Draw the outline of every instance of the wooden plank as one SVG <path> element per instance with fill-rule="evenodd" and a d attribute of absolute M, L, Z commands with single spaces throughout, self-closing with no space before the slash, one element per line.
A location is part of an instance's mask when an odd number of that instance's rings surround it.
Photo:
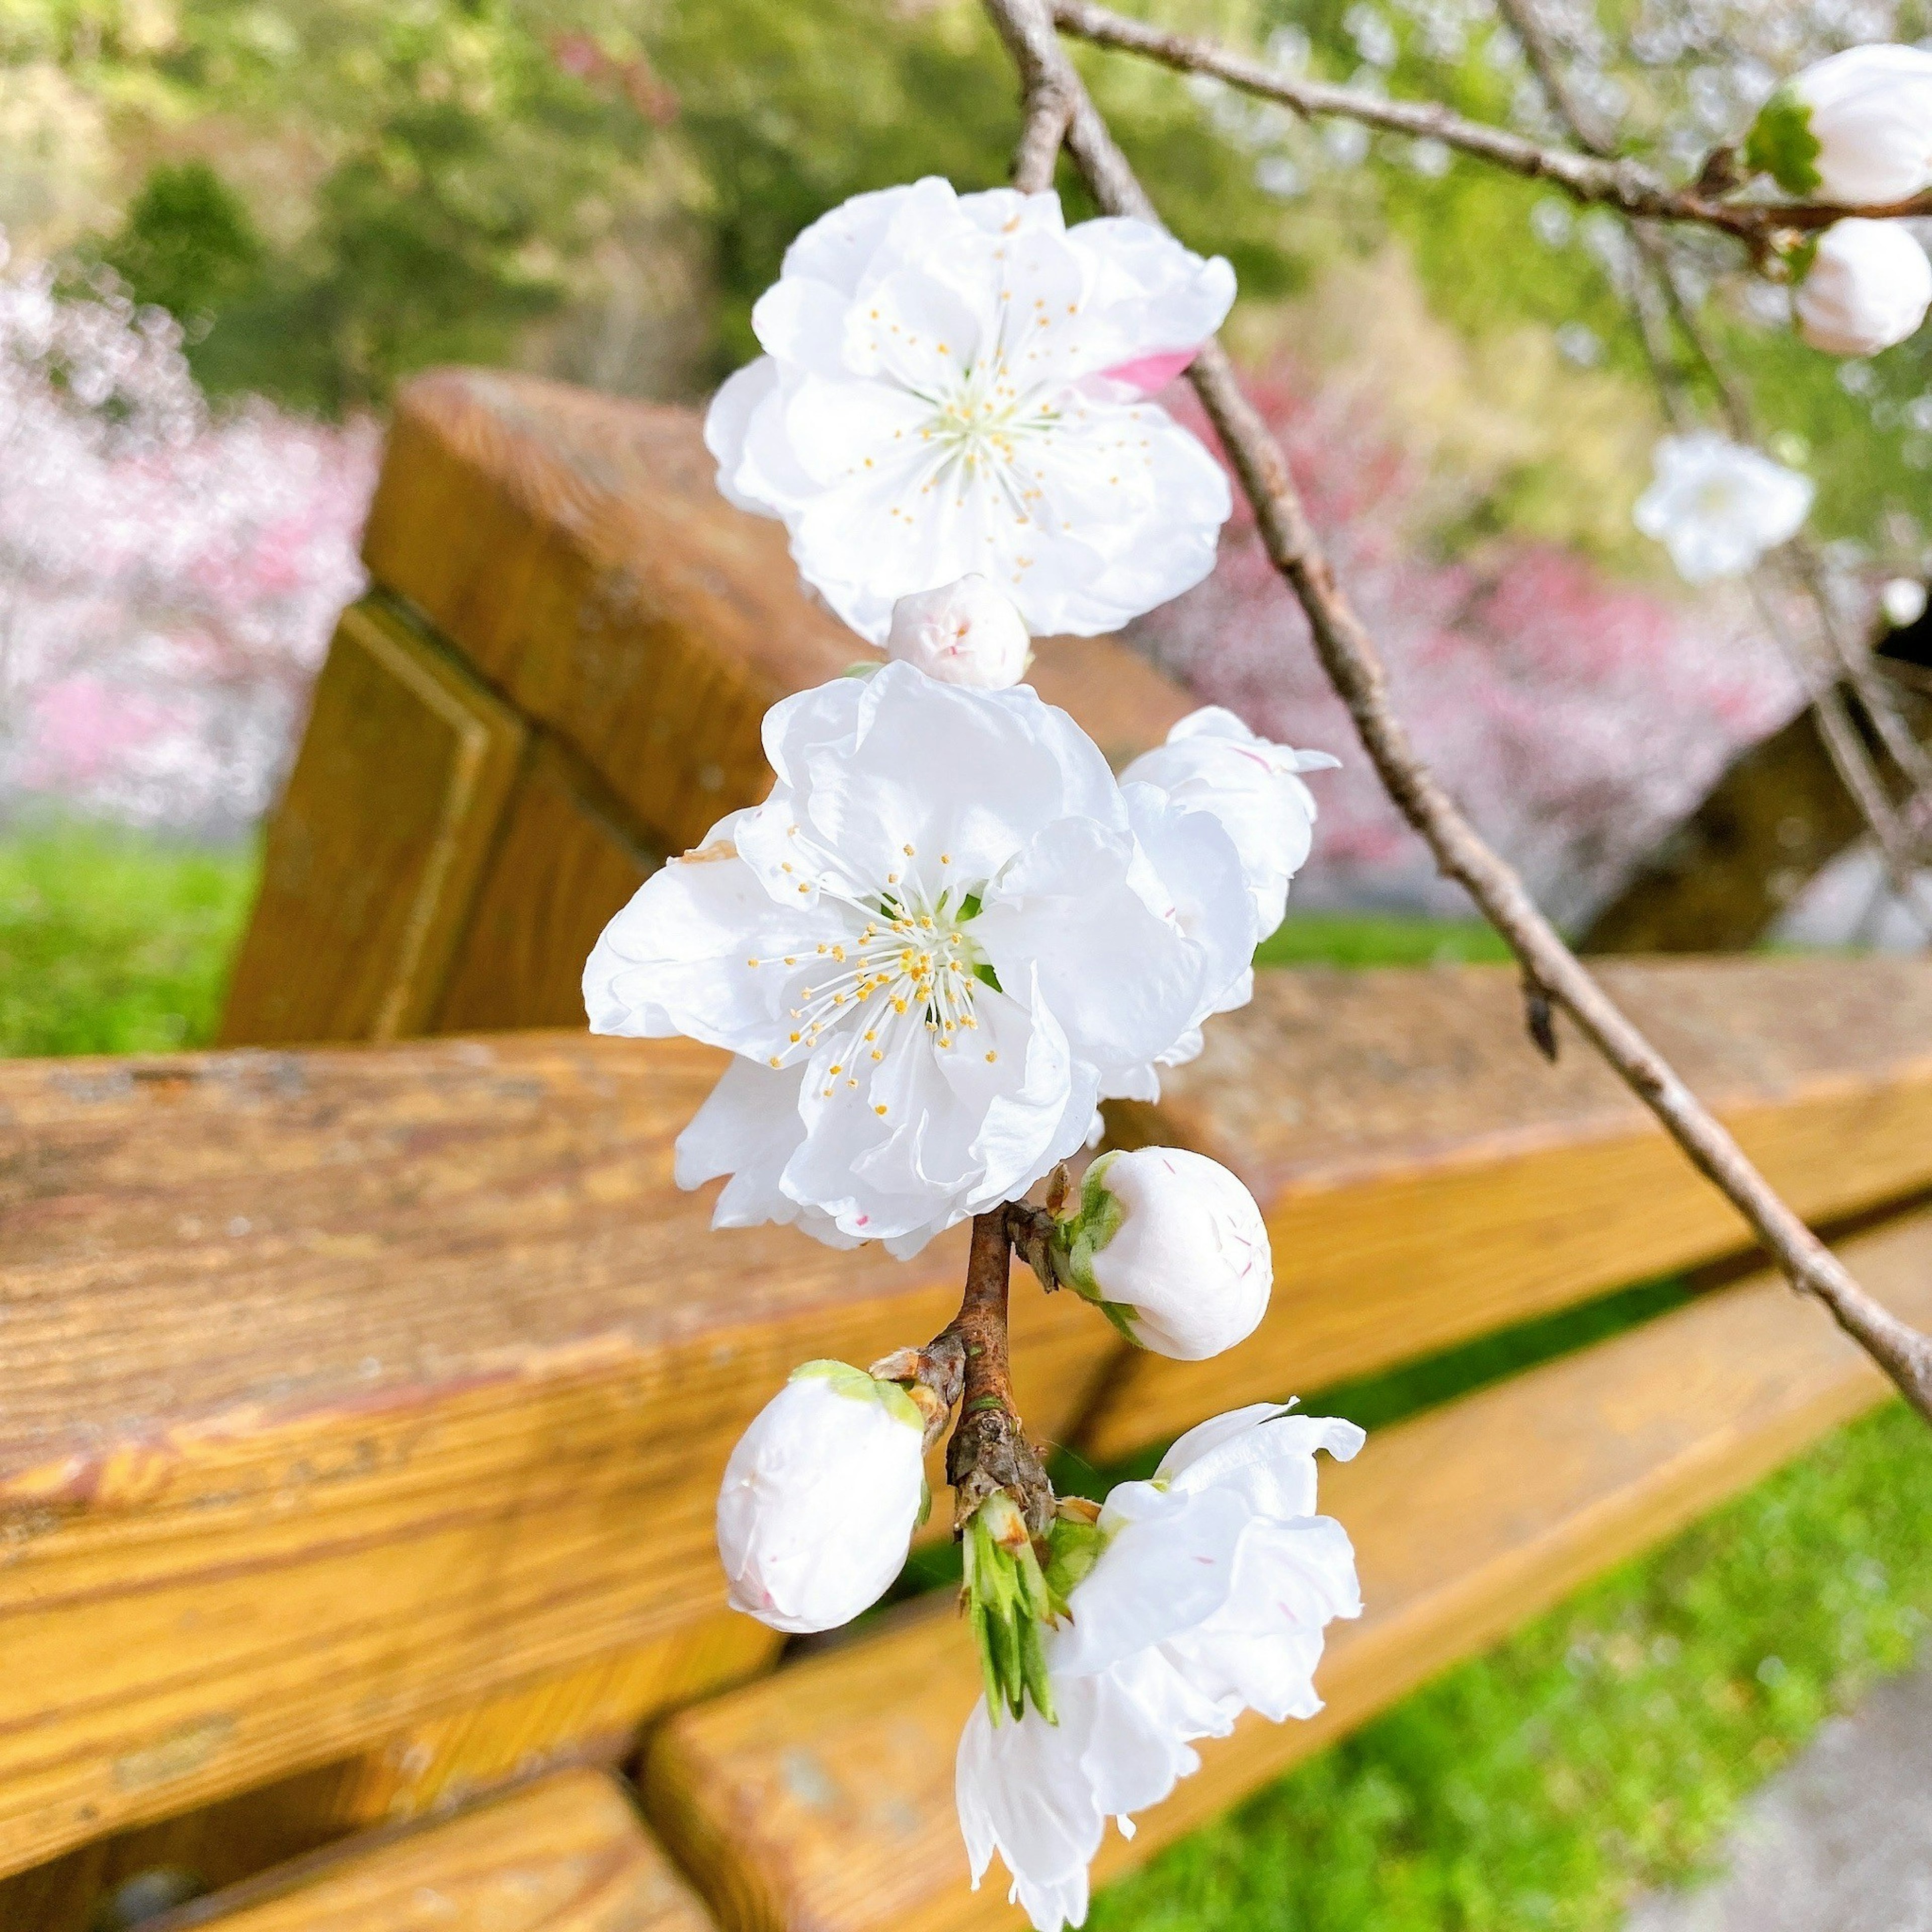
<path fill-rule="evenodd" d="M 1472 968 L 1420 972 L 1263 974 L 1252 1006 L 1212 1024 L 1202 1058 L 1168 1078 L 1159 1108 L 1114 1110 L 1116 1137 L 1197 1147 L 1244 1175 L 1268 1214 L 1277 1270 L 1271 1310 L 1260 1331 L 1239 1350 L 1202 1364 L 1129 1354 L 1083 1426 L 1079 1446 L 1096 1461 L 1110 1460 L 1220 1408 L 1377 1370 L 1647 1276 L 1698 1264 L 1740 1246 L 1738 1220 L 1584 1043 L 1570 1034 L 1554 1067 L 1525 1048 L 1516 976 L 1507 968 Z M 1605 962 L 1605 982 L 1801 1213 L 1819 1220 L 1847 1215 L 1932 1181 L 1932 961 L 1816 958 Z"/>
<path fill-rule="evenodd" d="M 721 1058 L 690 1045 L 528 1035 L 484 1042 L 0 1065 L 0 1267 L 10 1370 L 0 1437 L 0 1871 L 20 1870 L 85 1840 L 359 1752 L 458 1705 L 686 1635 L 724 1613 L 710 1520 L 718 1479 L 734 1437 L 796 1361 L 828 1353 L 861 1360 L 936 1331 L 956 1306 L 964 1244 L 949 1238 L 913 1265 L 826 1250 L 784 1228 L 710 1233 L 707 1202 L 671 1184 L 671 1142 L 715 1078 Z M 1059 1435 L 1112 1346 L 1109 1332 L 1069 1297 L 1023 1304 L 1028 1413 Z"/>
<path fill-rule="evenodd" d="M 1322 1507 L 1344 1521 L 1357 1545 L 1367 1610 L 1359 1622 L 1336 1626 L 1317 1680 L 1328 1707 L 1316 1722 L 1274 1726 L 1250 1718 L 1228 1740 L 1202 1745 L 1204 1768 L 1140 1820 L 1131 1843 L 1111 1834 L 1097 1869 L 1102 1880 L 1130 1868 L 1460 1658 L 1478 1650 L 1597 1572 L 1664 1535 L 1837 1424 L 1882 1400 L 1886 1387 L 1858 1349 L 1777 1280 L 1760 1278 L 1375 1436 L 1354 1464 L 1323 1471 Z M 680 1715 L 654 1739 L 644 1778 L 646 1811 L 731 1932 L 970 1932 L 1022 1924 L 997 1868 L 980 1893 L 970 1892 L 952 1797 L 954 1746 L 979 1687 L 968 1642 L 955 1616 L 920 1613 L 887 1634 L 862 1639 Z M 1866 1282 L 1908 1319 L 1932 1321 L 1932 1215 L 1922 1214 L 1848 1244 L 1846 1256 Z"/>
<path fill-rule="evenodd" d="M 640 1825 L 629 1802 L 608 1776 L 582 1770 L 557 1774 L 447 1820 L 362 1844 L 352 1841 L 328 1856 L 152 1921 L 154 1932 L 182 1932 L 202 1925 L 226 1932 L 416 1932 L 459 1926 L 482 1932 L 712 1932 L 710 1919 Z"/>
<path fill-rule="evenodd" d="M 99 1901 L 133 1876 L 158 1869 L 194 1874 L 206 1888 L 225 1888 L 353 1834 L 464 1804 L 499 1786 L 569 1765 L 614 1768 L 635 1754 L 640 1724 L 657 1712 L 745 1680 L 775 1660 L 779 1640 L 748 1619 L 729 1613 L 707 1619 L 662 1640 L 530 1681 L 422 1720 L 362 1756 L 286 1776 L 200 1808 L 99 1838 L 0 1882 L 0 1926 L 32 1928 L 32 1932 L 96 1932 Z"/>
<path fill-rule="evenodd" d="M 631 837 L 614 814 L 600 806 L 596 781 L 550 740 L 539 740 L 503 816 L 503 824 L 432 1028 L 442 1034 L 540 1027 L 580 1028 L 585 1018 L 580 984 L 584 964 L 602 929 L 664 856 Z"/>
<path fill-rule="evenodd" d="M 318 684 L 303 746 L 267 836 L 258 900 L 235 966 L 222 1033 L 230 1044 L 398 1036 L 420 1030 L 436 1006 L 472 891 L 523 749 L 523 725 L 485 689 L 377 603 L 366 601 L 344 613 Z M 304 908 L 330 908 L 330 944 L 324 944 Z"/>
<path fill-rule="evenodd" d="M 802 588 L 782 524 L 734 508 L 718 494 L 697 411 L 620 400 L 526 376 L 448 370 L 416 378 L 399 396 L 363 550 L 375 579 L 410 601 L 520 712 L 555 732 L 604 779 L 667 850 L 694 846 L 723 812 L 762 797 L 771 780 L 758 737 L 763 712 L 780 697 L 827 680 L 874 654 Z M 1046 640 L 1038 646 L 1034 681 L 1050 701 L 1066 706 L 1118 760 L 1156 742 L 1192 704 L 1179 687 L 1111 640 Z"/>

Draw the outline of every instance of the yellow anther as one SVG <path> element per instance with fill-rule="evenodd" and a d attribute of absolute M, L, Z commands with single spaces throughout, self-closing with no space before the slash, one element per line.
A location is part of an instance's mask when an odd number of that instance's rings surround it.
<path fill-rule="evenodd" d="M 748 968 L 755 968 L 759 966 L 760 962 L 756 957 L 747 958 L 746 964 Z"/>
<path fill-rule="evenodd" d="M 875 1114 L 882 1117 L 886 1114 L 888 1110 L 886 1103 L 878 1103 L 874 1106 Z"/>
<path fill-rule="evenodd" d="M 769 1064 L 773 1069 L 782 1067 L 782 1062 L 780 1056 L 774 1055 L 770 1057 Z"/>
<path fill-rule="evenodd" d="M 988 1051 L 985 1056 L 986 1061 L 988 1064 L 992 1064 L 996 1061 L 998 1058 L 997 1052 L 994 1051 Z"/>

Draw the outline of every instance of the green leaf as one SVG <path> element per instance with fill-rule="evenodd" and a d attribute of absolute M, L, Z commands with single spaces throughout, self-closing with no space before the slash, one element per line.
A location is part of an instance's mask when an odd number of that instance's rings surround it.
<path fill-rule="evenodd" d="M 1788 192 L 1798 196 L 1811 194 L 1822 185 L 1822 178 L 1815 164 L 1822 146 L 1810 127 L 1810 107 L 1788 86 L 1776 91 L 1762 109 L 1748 136 L 1744 150 L 1747 163 L 1754 170 L 1769 175 Z"/>

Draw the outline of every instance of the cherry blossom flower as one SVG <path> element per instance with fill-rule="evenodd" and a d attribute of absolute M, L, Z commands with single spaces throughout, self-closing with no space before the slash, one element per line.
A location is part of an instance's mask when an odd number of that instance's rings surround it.
<path fill-rule="evenodd" d="M 1151 1147 L 1102 1154 L 1083 1178 L 1078 1211 L 1065 1223 L 1068 1278 L 1078 1291 L 1101 1304 L 1130 1340 L 1152 1352 L 1177 1360 L 1205 1360 L 1237 1345 L 1253 1332 L 1267 1310 L 1272 1280 L 1271 1252 L 1265 1224 L 1251 1193 L 1226 1166 L 1186 1149 Z"/>
<path fill-rule="evenodd" d="M 1932 186 L 1932 52 L 1893 43 L 1856 46 L 1812 64 L 1774 93 L 1751 130 L 1748 158 L 1792 194 L 1844 205 L 1888 205 L 1910 199 Z"/>
<path fill-rule="evenodd" d="M 1123 773 L 1124 782 L 1143 782 L 1160 787 L 1178 806 L 1212 812 L 1235 843 L 1256 906 L 1258 930 L 1264 938 L 1282 923 L 1289 882 L 1310 855 L 1316 814 L 1316 799 L 1298 775 L 1337 766 L 1339 760 L 1325 752 L 1298 751 L 1262 738 L 1228 709 L 1211 705 L 1191 713 L 1172 727 L 1165 745 L 1136 758 Z"/>
<path fill-rule="evenodd" d="M 885 648 L 890 659 L 910 663 L 939 681 L 987 688 L 1004 688 L 1017 683 L 1024 674 L 1031 652 L 1030 640 L 1018 610 L 986 579 L 975 572 L 952 584 L 901 597 L 893 606 Z"/>
<path fill-rule="evenodd" d="M 1180 810 L 1151 786 L 1119 787 L 1092 741 L 1028 687 L 983 692 L 938 682 L 903 662 L 840 680 L 781 701 L 766 717 L 764 745 L 778 779 L 766 802 L 721 820 L 704 847 L 664 866 L 610 923 L 586 966 L 584 988 L 592 1030 L 652 1036 L 682 1033 L 740 1054 L 678 1144 L 680 1184 L 731 1175 L 715 1211 L 717 1226 L 790 1220 L 833 1244 L 877 1238 L 904 1256 L 958 1220 L 1016 1196 L 1088 1139 L 1100 1096 L 1144 1089 L 1155 1064 L 1174 1054 L 1203 1013 L 1230 1003 L 1246 988 L 1256 929 L 1237 850 L 1210 814 Z"/>
<path fill-rule="evenodd" d="M 904 1388 L 838 1361 L 814 1361 L 800 1366 L 739 1439 L 727 1466 L 717 1507 L 717 1536 L 732 1606 L 786 1633 L 815 1633 L 841 1626 L 873 1604 L 898 1574 L 927 1500 L 922 1468 L 924 1420 Z"/>
<path fill-rule="evenodd" d="M 781 279 L 756 304 L 752 322 L 766 355 L 730 378 L 712 402 L 706 428 L 724 494 L 737 506 L 784 520 L 801 574 L 852 628 L 877 644 L 886 635 L 894 601 L 979 572 L 1011 596 L 1032 634 L 1104 632 L 1174 596 L 1208 574 L 1232 500 L 1222 471 L 1200 444 L 1145 398 L 1213 334 L 1232 302 L 1234 278 L 1225 260 L 1202 260 L 1147 223 L 1114 218 L 1065 227 L 1057 196 L 1002 189 L 959 196 L 943 178 L 857 196 L 806 230 L 788 250 Z"/>
<path fill-rule="evenodd" d="M 1199 1764 L 1193 1741 L 1227 1734 L 1244 1710 L 1281 1722 L 1321 1708 L 1312 1681 L 1328 1621 L 1360 1612 L 1352 1549 L 1340 1523 L 1316 1515 L 1316 1450 L 1348 1460 L 1364 1439 L 1352 1423 L 1288 1414 L 1278 1405 L 1254 1405 L 1204 1423 L 1174 1444 L 1152 1480 L 1118 1486 L 1099 1517 L 1100 1552 L 1066 1596 L 1070 1616 L 1045 1639 L 1045 1658 L 1059 1722 L 1050 1724 L 1035 1711 L 996 1724 L 983 1698 L 968 1721 L 957 1754 L 956 1794 L 976 1889 L 997 1850 L 1012 1877 L 1012 1894 L 1039 1932 L 1084 1922 L 1089 1868 L 1110 1815 L 1130 1834 L 1130 1814 L 1159 1802 Z"/>
<path fill-rule="evenodd" d="M 1869 356 L 1904 341 L 1917 332 L 1932 304 L 1932 258 L 1902 223 L 1851 218 L 1836 222 L 1820 238 L 1796 292 L 1794 305 L 1800 333 L 1810 346 L 1834 356 Z"/>
<path fill-rule="evenodd" d="M 1810 479 L 1712 431 L 1697 431 L 1684 436 L 1663 437 L 1656 446 L 1656 478 L 1636 504 L 1634 520 L 1641 533 L 1665 544 L 1681 576 L 1694 585 L 1744 574 L 1764 554 L 1793 536 L 1808 514 L 1815 489 Z"/>

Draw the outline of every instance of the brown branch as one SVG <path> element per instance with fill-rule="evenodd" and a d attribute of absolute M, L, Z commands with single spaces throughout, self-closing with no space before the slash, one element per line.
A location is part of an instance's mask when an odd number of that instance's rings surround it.
<path fill-rule="evenodd" d="M 1246 92 L 1288 107 L 1305 118 L 1333 116 L 1418 138 L 1432 139 L 1528 178 L 1545 180 L 1582 203 L 1610 206 L 1633 218 L 1701 225 L 1730 235 L 1760 255 L 1772 248 L 1779 231 L 1814 232 L 1850 215 L 1882 219 L 1932 214 L 1932 194 L 1882 206 L 1839 206 L 1817 203 L 1726 200 L 1690 188 L 1674 188 L 1644 164 L 1600 148 L 1586 154 L 1537 142 L 1508 130 L 1468 119 L 1438 104 L 1384 99 L 1345 86 L 1298 79 L 1198 37 L 1165 31 L 1084 0 L 1053 0 L 1053 18 L 1064 32 L 1091 43 L 1142 56 L 1180 71 L 1208 74 Z M 1540 36 L 1518 32 L 1537 70 Z"/>
<path fill-rule="evenodd" d="M 1795 1286 L 1822 1300 L 1840 1326 L 1872 1355 L 1922 1415 L 1932 1420 L 1932 1343 L 1876 1301 L 1760 1175 L 1730 1136 L 1569 950 L 1508 865 L 1482 840 L 1418 754 L 1388 696 L 1387 674 L 1370 637 L 1342 593 L 1312 530 L 1281 448 L 1239 386 L 1219 341 L 1210 341 L 1190 374 L 1252 506 L 1265 550 L 1306 614 L 1317 652 L 1392 800 L 1428 844 L 1443 874 L 1462 884 L 1515 951 L 1528 978 L 1561 1005 L 1694 1162 L 1732 1202 Z M 1050 87 L 1072 102 L 1066 144 L 1091 192 L 1106 213 L 1159 218 L 1054 35 L 1045 0 L 983 0 L 1020 70 L 1029 100 Z"/>
<path fill-rule="evenodd" d="M 947 1450 L 947 1479 L 954 1489 L 956 1528 L 962 1527 L 989 1495 L 1004 1489 L 1019 1506 L 1033 1535 L 1044 1536 L 1053 1516 L 1054 1497 L 1038 1454 L 1028 1441 L 1012 1404 L 1009 1351 L 1009 1300 L 1012 1241 L 1007 1210 L 1004 1205 L 974 1217 L 966 1283 L 960 1309 L 944 1334 L 956 1337 L 964 1352 L 964 1377 L 959 1418 Z"/>

